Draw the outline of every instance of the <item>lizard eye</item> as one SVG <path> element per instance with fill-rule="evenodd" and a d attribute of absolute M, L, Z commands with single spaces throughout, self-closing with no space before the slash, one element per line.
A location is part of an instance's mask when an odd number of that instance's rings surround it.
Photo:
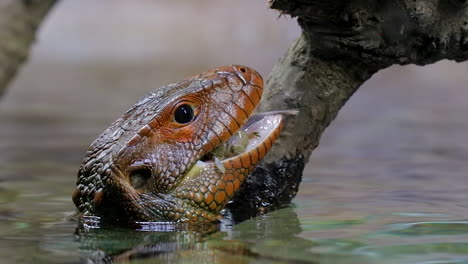
<path fill-rule="evenodd" d="M 190 105 L 186 104 L 181 104 L 183 105 L 178 106 L 175 111 L 174 114 L 174 119 L 177 123 L 182 124 L 186 124 L 190 122 L 194 119 L 194 111 L 192 107 Z"/>

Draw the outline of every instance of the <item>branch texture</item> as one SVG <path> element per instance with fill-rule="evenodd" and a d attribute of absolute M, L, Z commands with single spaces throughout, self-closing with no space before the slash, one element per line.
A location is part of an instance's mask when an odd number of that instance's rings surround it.
<path fill-rule="evenodd" d="M 268 79 L 260 111 L 287 109 L 300 109 L 299 115 L 288 119 L 284 132 L 261 166 L 248 178 L 241 191 L 232 204 L 237 208 L 255 208 L 259 211 L 267 210 L 289 203 L 295 195 L 298 189 L 303 169 L 314 149 L 318 146 L 321 134 L 336 116 L 341 108 L 357 89 L 377 71 L 394 64 L 413 64 L 424 65 L 444 59 L 463 61 L 468 60 L 468 5 L 466 0 L 353 0 L 349 1 L 327 0 L 271 0 L 270 7 L 297 18 L 303 33 L 293 44 L 273 70 Z"/>

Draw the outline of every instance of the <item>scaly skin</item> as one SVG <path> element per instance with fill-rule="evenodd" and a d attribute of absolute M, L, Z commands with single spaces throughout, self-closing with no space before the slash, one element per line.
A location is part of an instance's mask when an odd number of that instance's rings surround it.
<path fill-rule="evenodd" d="M 222 161 L 226 171 L 222 173 L 212 162 L 197 173 L 188 173 L 197 161 L 216 147 L 227 140 L 244 124 L 260 100 L 263 88 L 263 81 L 260 75 L 252 69 L 242 66 L 234 65 L 217 68 L 180 82 L 161 87 L 139 101 L 99 136 L 89 148 L 78 172 L 77 187 L 73 195 L 73 201 L 82 215 L 98 215 L 105 221 L 119 222 L 148 221 L 168 221 L 181 222 L 212 221 L 219 219 L 221 210 L 238 189 L 243 181 L 269 149 L 279 133 L 280 126 L 258 147 L 236 157 Z M 195 112 L 194 120 L 186 124 L 178 124 L 174 118 L 174 110 L 182 104 L 189 104 Z"/>

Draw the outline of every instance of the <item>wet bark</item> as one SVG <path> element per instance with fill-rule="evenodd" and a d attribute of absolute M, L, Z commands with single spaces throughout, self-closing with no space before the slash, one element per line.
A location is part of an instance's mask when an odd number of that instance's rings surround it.
<path fill-rule="evenodd" d="M 267 81 L 262 103 L 259 110 L 300 109 L 300 115 L 289 118 L 282 135 L 262 165 L 253 173 L 231 205 L 235 208 L 269 209 L 289 203 L 296 193 L 301 179 L 302 171 L 312 152 L 319 144 L 320 137 L 324 130 L 337 115 L 339 110 L 360 86 L 376 72 L 394 64 L 412 64 L 425 65 L 444 59 L 463 61 L 468 59 L 468 0 L 353 0 L 349 1 L 327 0 L 270 0 L 271 8 L 278 10 L 283 14 L 297 18 L 303 33 L 293 44 L 273 70 Z"/>
<path fill-rule="evenodd" d="M 0 97 L 9 83 L 13 78 L 21 65 L 28 57 L 30 47 L 35 39 L 36 30 L 44 18 L 48 11 L 57 0 L 2 0 L 0 3 Z"/>

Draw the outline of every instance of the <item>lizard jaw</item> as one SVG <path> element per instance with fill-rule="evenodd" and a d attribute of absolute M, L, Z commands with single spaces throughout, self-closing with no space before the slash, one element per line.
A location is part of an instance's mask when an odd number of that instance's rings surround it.
<path fill-rule="evenodd" d="M 228 163 L 233 163 L 235 168 L 248 168 L 251 166 L 255 166 L 267 153 L 278 136 L 283 124 L 284 115 L 280 112 L 272 112 L 271 114 L 267 113 L 252 116 L 243 127 L 239 130 L 248 134 L 257 134 L 252 138 L 250 139 L 245 149 L 243 152 L 233 156 L 221 159 L 212 156 L 207 158 L 210 155 L 206 155 L 201 159 L 196 162 L 194 166 L 188 170 L 182 182 L 186 181 L 185 177 L 192 178 L 198 176 L 205 167 L 215 166 L 220 173 L 225 173 L 226 166 L 230 168 L 233 166 Z M 233 139 L 234 135 L 226 141 L 228 142 Z M 249 156 L 249 161 L 245 160 L 247 155 Z"/>
<path fill-rule="evenodd" d="M 178 221 L 211 221 L 220 217 L 220 212 L 239 189 L 242 183 L 248 175 L 264 157 L 278 137 L 283 125 L 284 113 L 280 112 L 272 112 L 252 116 L 240 130 L 249 134 L 257 131 L 258 135 L 254 138 L 250 139 L 245 151 L 237 155 L 217 161 L 213 159 L 209 160 L 198 160 L 188 171 L 180 183 L 173 191 L 173 195 L 177 198 L 185 201 L 185 213 L 182 213 Z"/>

